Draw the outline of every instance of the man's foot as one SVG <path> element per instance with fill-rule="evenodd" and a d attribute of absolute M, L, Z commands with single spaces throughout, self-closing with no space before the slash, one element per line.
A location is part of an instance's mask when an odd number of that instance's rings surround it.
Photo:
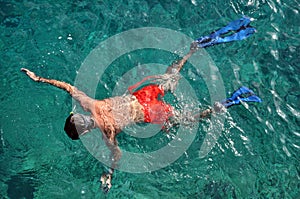
<path fill-rule="evenodd" d="M 100 179 L 101 183 L 101 188 L 104 193 L 108 193 L 109 191 L 112 186 L 111 181 L 112 179 L 112 175 L 109 173 L 103 173 Z"/>

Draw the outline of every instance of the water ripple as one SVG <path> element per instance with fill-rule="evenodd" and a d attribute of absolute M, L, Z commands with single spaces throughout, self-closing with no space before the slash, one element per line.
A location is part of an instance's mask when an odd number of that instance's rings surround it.
<path fill-rule="evenodd" d="M 0 71 L 1 90 L 0 103 L 2 112 L 0 135 L 2 149 L 0 167 L 0 195 L 6 197 L 22 197 L 21 192 L 30 191 L 28 195 L 43 198 L 104 198 L 192 198 L 299 198 L 299 188 L 300 133 L 299 124 L 300 115 L 299 90 L 299 49 L 300 44 L 299 31 L 299 10 L 300 4 L 298 0 L 274 0 L 204 1 L 198 0 L 184 1 L 140 0 L 117 1 L 103 0 L 105 1 L 45 2 L 25 2 L 19 1 L 1 2 L 0 33 L 1 66 Z M 100 42 L 113 35 L 132 28 L 150 26 L 167 27 L 197 37 L 225 24 L 230 20 L 239 17 L 244 14 L 256 19 L 252 24 L 259 30 L 254 36 L 244 41 L 207 49 L 223 75 L 225 87 L 229 92 L 241 85 L 246 85 L 254 89 L 263 100 L 261 104 L 242 105 L 230 108 L 226 126 L 215 147 L 206 158 L 199 159 L 198 152 L 207 129 L 200 127 L 195 142 L 185 154 L 173 164 L 159 171 L 137 175 L 117 171 L 113 189 L 107 196 L 103 196 L 99 190 L 99 176 L 104 169 L 102 165 L 90 156 L 79 142 L 71 142 L 63 133 L 64 115 L 72 109 L 70 99 L 64 93 L 40 84 L 33 83 L 19 73 L 20 66 L 29 67 L 44 75 L 70 82 L 74 80 L 77 70 L 87 54 Z M 158 144 L 150 141 L 148 146 L 125 138 L 119 142 L 128 147 L 141 152 Z M 205 104 L 210 99 L 205 93 L 205 85 L 199 83 L 194 86 L 199 88 L 199 98 L 206 98 L 200 103 Z M 100 90 L 106 87 L 110 81 L 103 78 Z M 199 77 L 187 74 L 194 79 Z M 123 64 L 132 64 L 133 61 Z"/>

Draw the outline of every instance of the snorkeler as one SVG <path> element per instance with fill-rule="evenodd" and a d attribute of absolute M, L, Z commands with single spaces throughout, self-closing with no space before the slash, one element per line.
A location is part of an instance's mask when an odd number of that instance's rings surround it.
<path fill-rule="evenodd" d="M 90 115 L 76 114 L 71 113 L 66 120 L 64 129 L 68 136 L 73 140 L 77 140 L 81 136 L 87 133 L 92 129 L 97 128 L 101 130 L 104 140 L 112 155 L 112 163 L 108 172 L 102 174 L 101 179 L 103 192 L 108 192 L 111 187 L 112 174 L 117 166 L 117 162 L 121 157 L 121 152 L 117 143 L 116 137 L 122 130 L 126 126 L 135 123 L 150 123 L 164 125 L 171 118 L 175 118 L 181 113 L 170 105 L 166 103 L 161 99 L 166 92 L 174 90 L 180 78 L 179 73 L 181 69 L 188 59 L 200 48 L 204 48 L 223 43 L 245 39 L 255 33 L 255 29 L 249 25 L 251 21 L 249 17 L 242 17 L 241 19 L 233 21 L 226 26 L 208 35 L 195 40 L 191 45 L 189 53 L 180 60 L 168 67 L 165 74 L 161 75 L 146 77 L 140 82 L 128 88 L 129 94 L 122 96 L 118 96 L 100 100 L 93 99 L 75 87 L 67 83 L 57 80 L 40 77 L 36 75 L 28 69 L 22 68 L 21 71 L 25 72 L 33 81 L 47 83 L 68 92 L 75 100 L 77 100 L 85 111 L 90 112 Z M 233 105 L 241 104 L 243 102 L 261 102 L 261 99 L 255 95 L 253 91 L 245 87 L 241 87 L 229 98 L 217 103 L 213 107 L 193 116 L 190 120 L 194 122 L 209 116 L 214 113 L 222 112 Z M 158 80 L 155 82 L 141 86 L 147 79 Z M 176 81 L 166 81 L 171 78 Z M 232 32 L 234 34 L 227 35 Z"/>

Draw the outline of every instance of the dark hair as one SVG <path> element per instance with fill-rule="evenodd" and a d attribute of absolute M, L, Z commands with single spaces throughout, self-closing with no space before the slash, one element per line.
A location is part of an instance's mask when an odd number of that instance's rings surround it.
<path fill-rule="evenodd" d="M 65 123 L 64 130 L 67 134 L 72 140 L 77 140 L 79 139 L 79 135 L 77 130 L 76 127 L 74 120 L 73 118 L 72 120 L 73 113 L 71 113 L 68 118 L 67 118 Z"/>

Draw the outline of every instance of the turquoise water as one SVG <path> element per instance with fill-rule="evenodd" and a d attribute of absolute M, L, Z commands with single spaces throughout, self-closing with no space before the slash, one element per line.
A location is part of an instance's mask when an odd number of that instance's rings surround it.
<path fill-rule="evenodd" d="M 186 1 L 110 1 L 23 1 L 0 1 L 0 49 L 1 55 L 0 64 L 0 93 L 1 99 L 0 142 L 0 198 L 296 198 L 300 198 L 300 121 L 299 52 L 300 38 L 299 1 L 252 0 L 226 1 L 219 0 L 207 2 L 198 0 Z M 100 162 L 90 155 L 82 143 L 69 140 L 63 131 L 64 120 L 72 108 L 71 98 L 61 90 L 32 82 L 18 70 L 22 67 L 28 67 L 42 76 L 63 80 L 72 83 L 81 64 L 92 49 L 109 37 L 129 29 L 150 26 L 167 28 L 181 32 L 195 39 L 225 24 L 230 20 L 238 18 L 242 15 L 247 15 L 256 19 L 252 24 L 259 30 L 253 37 L 242 42 L 214 47 L 207 50 L 220 71 L 226 89 L 229 93 L 239 85 L 245 85 L 254 89 L 263 100 L 263 103 L 246 108 L 242 106 L 230 108 L 225 128 L 215 147 L 207 157 L 199 159 L 199 149 L 205 134 L 205 122 L 199 129 L 195 140 L 185 154 L 168 167 L 152 172 L 137 174 L 116 171 L 111 192 L 105 197 L 99 189 L 99 177 L 105 168 Z M 110 96 L 114 82 L 106 77 L 103 84 L 98 85 L 97 96 L 101 98 Z M 118 138 L 122 147 L 136 145 L 141 149 L 143 141 L 130 143 L 131 139 L 123 135 Z M 200 104 L 209 105 L 205 100 L 201 100 L 201 90 L 206 91 L 204 82 L 198 77 L 193 86 L 199 87 Z M 169 65 L 176 56 L 166 53 L 162 57 L 162 64 Z M 183 70 L 182 74 L 189 78 L 188 70 Z M 133 63 L 125 60 L 120 64 L 129 65 Z M 116 68 L 115 73 L 120 75 Z"/>

